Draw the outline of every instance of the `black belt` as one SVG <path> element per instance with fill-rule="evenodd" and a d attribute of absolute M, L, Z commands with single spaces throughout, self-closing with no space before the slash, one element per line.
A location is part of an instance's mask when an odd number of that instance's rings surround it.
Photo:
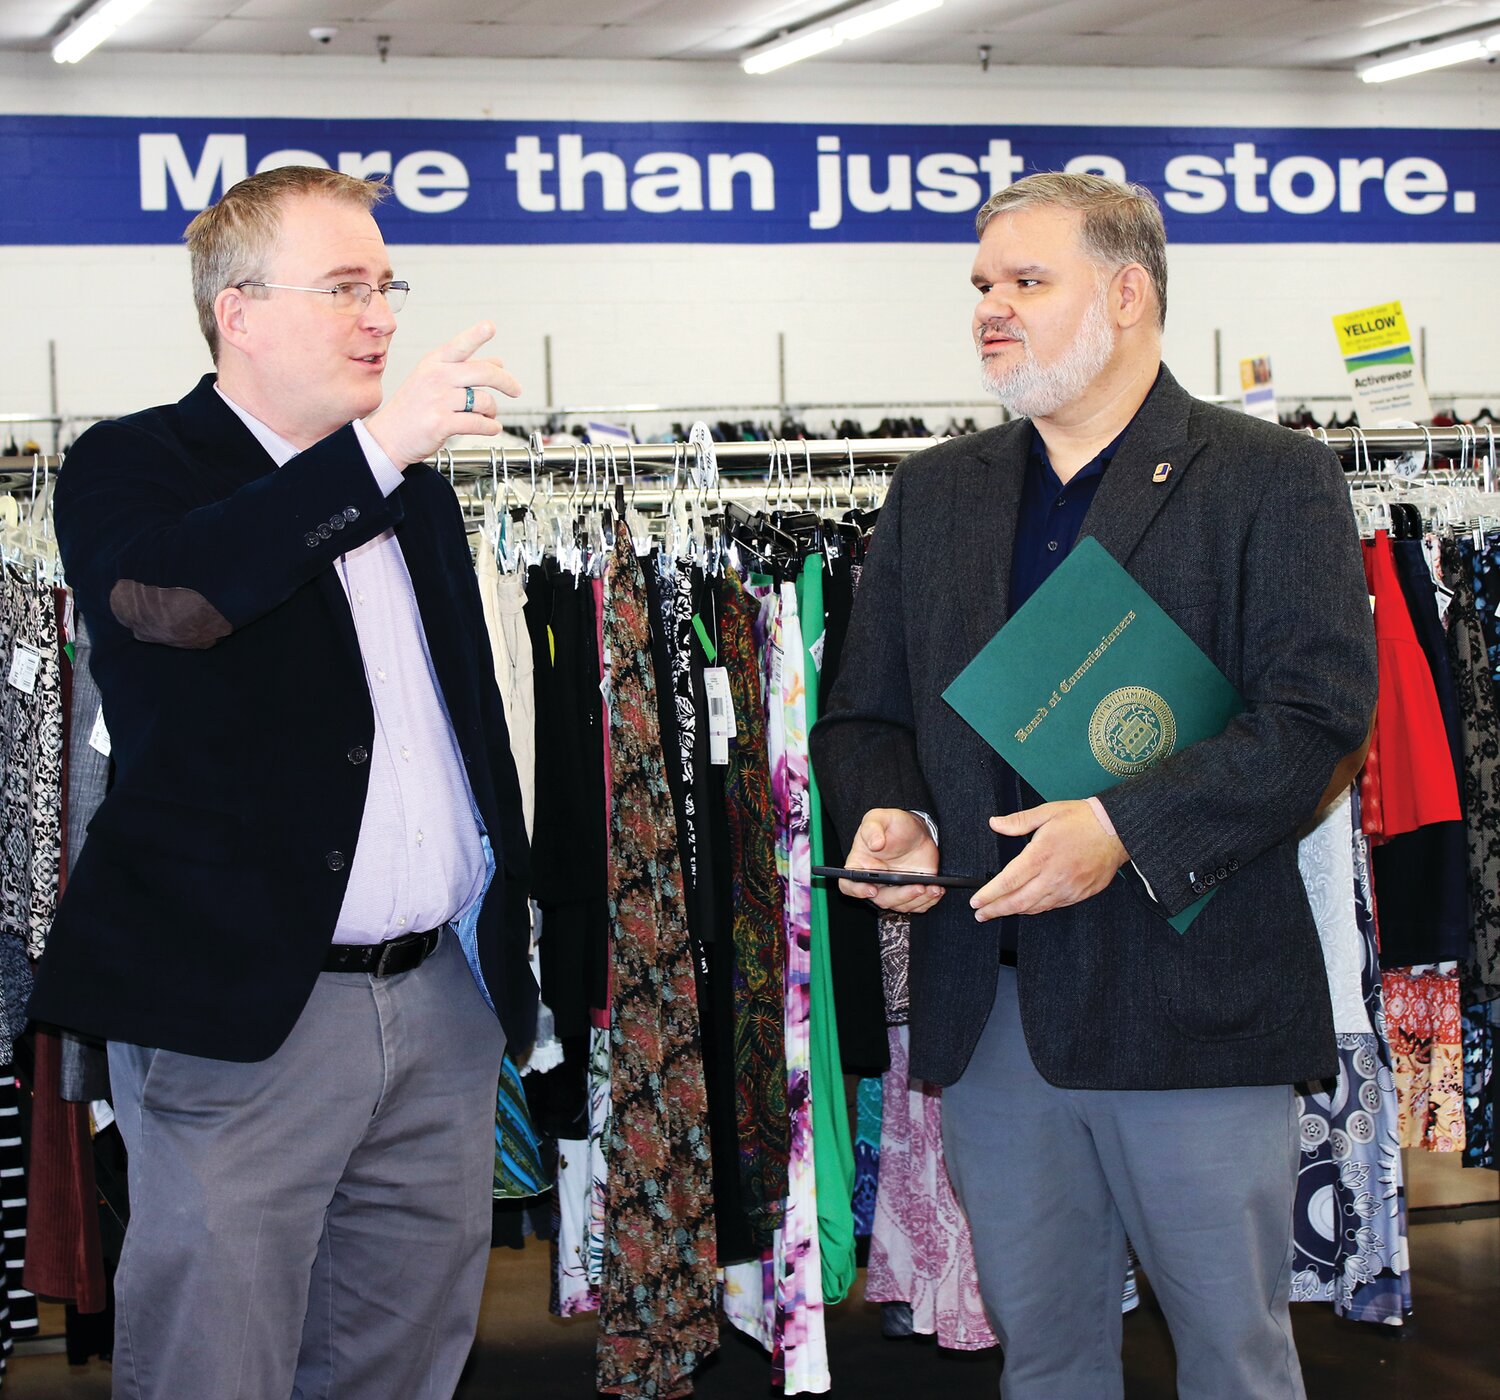
<path fill-rule="evenodd" d="M 323 970 L 330 972 L 362 972 L 378 977 L 390 976 L 417 968 L 437 948 L 442 928 L 408 934 L 376 944 L 336 944 L 331 946 L 325 959 Z"/>

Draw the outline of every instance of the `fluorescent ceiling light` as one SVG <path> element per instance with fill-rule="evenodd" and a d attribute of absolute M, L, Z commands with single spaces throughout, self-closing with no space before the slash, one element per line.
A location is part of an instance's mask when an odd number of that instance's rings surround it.
<path fill-rule="evenodd" d="M 831 23 L 790 31 L 751 52 L 742 62 L 743 70 L 749 74 L 765 74 L 798 61 L 833 49 L 850 40 L 855 40 L 939 7 L 944 0 L 870 0 L 845 11 Z"/>
<path fill-rule="evenodd" d="M 94 0 L 96 1 L 75 20 L 53 46 L 52 53 L 57 63 L 76 63 L 147 7 L 151 0 Z"/>
<path fill-rule="evenodd" d="M 1436 44 L 1415 48 L 1392 58 L 1380 60 L 1360 70 L 1360 78 L 1367 83 L 1384 82 L 1461 63 L 1492 58 L 1500 49 L 1500 32 L 1447 44 Z"/>

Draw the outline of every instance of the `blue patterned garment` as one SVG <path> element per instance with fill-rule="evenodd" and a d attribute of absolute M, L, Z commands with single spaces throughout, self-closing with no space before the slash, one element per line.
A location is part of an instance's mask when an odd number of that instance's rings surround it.
<path fill-rule="evenodd" d="M 1295 1251 L 1291 1301 L 1332 1301 L 1336 1313 L 1354 1320 L 1401 1326 L 1411 1309 L 1405 1194 L 1397 1128 L 1397 1100 L 1381 992 L 1368 852 L 1359 817 L 1356 792 L 1353 819 L 1356 919 L 1363 946 L 1362 988 L 1374 1033 L 1337 1035 L 1340 1072 L 1330 1092 L 1298 1097 L 1302 1152 L 1294 1226 Z"/>
<path fill-rule="evenodd" d="M 1476 550 L 1471 536 L 1461 536 L 1458 540 L 1461 558 L 1472 574 L 1475 596 L 1476 610 L 1481 621 L 1493 677 L 1500 685 L 1500 617 L 1496 614 L 1500 603 L 1500 531 L 1490 530 L 1483 535 L 1484 548 Z"/>
<path fill-rule="evenodd" d="M 1493 1102 L 1490 1088 L 1493 1072 L 1494 1048 L 1494 1027 L 1490 1020 L 1493 1003 L 1467 1006 L 1463 1013 L 1463 1056 L 1466 1139 L 1463 1160 L 1464 1167 L 1497 1168 L 1494 1139 Z"/>
<path fill-rule="evenodd" d="M 503 1060 L 498 1086 L 495 1120 L 495 1156 L 493 1193 L 496 1198 L 512 1199 L 538 1196 L 551 1188 L 540 1158 L 540 1141 L 531 1122 L 519 1073 L 508 1053 Z"/>
<path fill-rule="evenodd" d="M 883 1079 L 877 1076 L 859 1079 L 856 1096 L 855 1161 L 856 1174 L 853 1195 L 854 1232 L 857 1237 L 867 1238 L 872 1234 L 879 1176 L 880 1144 L 883 1113 Z"/>

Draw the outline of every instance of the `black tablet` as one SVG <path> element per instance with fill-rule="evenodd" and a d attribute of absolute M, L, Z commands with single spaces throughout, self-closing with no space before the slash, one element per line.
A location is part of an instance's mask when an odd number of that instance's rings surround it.
<path fill-rule="evenodd" d="M 991 877 L 941 873 L 935 874 L 892 869 L 874 870 L 863 870 L 815 864 L 811 869 L 812 875 L 832 879 L 843 879 L 855 882 L 885 885 L 931 885 L 944 887 L 977 889 L 986 884 Z"/>

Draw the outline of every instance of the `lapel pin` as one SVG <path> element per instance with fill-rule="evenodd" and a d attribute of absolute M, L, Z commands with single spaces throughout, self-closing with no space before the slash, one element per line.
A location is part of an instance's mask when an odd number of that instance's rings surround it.
<path fill-rule="evenodd" d="M 1152 479 L 1153 483 L 1160 484 L 1166 481 L 1170 475 L 1172 470 L 1172 465 L 1168 462 L 1163 462 L 1156 465 Z"/>

